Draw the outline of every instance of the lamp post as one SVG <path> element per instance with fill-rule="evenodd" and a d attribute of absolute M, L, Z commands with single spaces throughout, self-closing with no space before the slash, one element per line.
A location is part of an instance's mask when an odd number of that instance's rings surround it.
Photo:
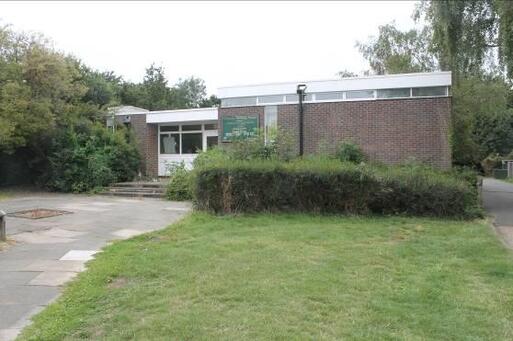
<path fill-rule="evenodd" d="M 299 155 L 303 157 L 304 151 L 304 141 L 303 143 L 304 137 L 304 126 L 303 101 L 305 97 L 305 91 L 307 87 L 306 84 L 298 84 L 297 87 L 297 92 L 299 99 Z"/>

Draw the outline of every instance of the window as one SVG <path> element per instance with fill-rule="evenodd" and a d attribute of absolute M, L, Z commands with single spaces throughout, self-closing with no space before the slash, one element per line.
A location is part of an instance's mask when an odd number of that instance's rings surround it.
<path fill-rule="evenodd" d="M 343 100 L 343 92 L 324 92 L 322 93 L 316 93 L 316 100 L 320 101 L 325 100 Z"/>
<path fill-rule="evenodd" d="M 264 115 L 265 135 L 265 139 L 266 143 L 273 139 L 276 133 L 277 127 L 277 106 L 268 106 L 264 107 Z"/>
<path fill-rule="evenodd" d="M 270 95 L 268 96 L 259 96 L 258 98 L 258 102 L 259 104 L 272 103 L 282 103 L 283 101 L 283 95 Z"/>
<path fill-rule="evenodd" d="M 347 91 L 346 94 L 346 99 L 365 99 L 374 98 L 374 90 L 357 90 L 355 91 Z"/>
<path fill-rule="evenodd" d="M 287 94 L 289 95 L 285 95 L 286 99 L 286 102 L 291 103 L 289 102 L 296 103 L 297 103 L 299 99 L 298 100 L 298 95 L 296 94 Z"/>
<path fill-rule="evenodd" d="M 440 86 L 442 87 L 433 87 L 413 88 L 412 90 L 412 94 L 414 97 L 433 96 L 445 96 L 447 95 L 446 91 L 446 87 Z"/>
<path fill-rule="evenodd" d="M 179 129 L 179 127 L 177 126 L 161 126 L 160 129 L 161 132 L 174 131 L 178 131 Z"/>
<path fill-rule="evenodd" d="M 165 134 L 160 134 L 160 154 L 180 154 L 180 134 L 176 133 L 171 134 L 167 133 Z"/>
<path fill-rule="evenodd" d="M 207 149 L 210 149 L 218 145 L 218 136 L 207 136 L 207 141 L 206 139 L 207 145 Z"/>
<path fill-rule="evenodd" d="M 183 133 L 182 136 L 182 154 L 194 154 L 199 153 L 202 149 L 202 133 Z"/>
<path fill-rule="evenodd" d="M 205 124 L 205 130 L 217 130 L 217 123 L 213 123 L 211 124 Z"/>
<path fill-rule="evenodd" d="M 199 125 L 182 125 L 182 131 L 202 131 L 201 124 L 197 124 Z"/>
<path fill-rule="evenodd" d="M 397 89 L 381 89 L 377 90 L 377 97 L 380 98 L 399 98 L 410 97 L 410 88 L 401 88 Z"/>
<path fill-rule="evenodd" d="M 304 102 L 305 101 L 313 101 L 313 97 L 312 93 L 307 93 L 305 96 Z"/>
<path fill-rule="evenodd" d="M 246 106 L 252 106 L 256 105 L 256 97 L 240 97 L 236 98 L 230 98 L 222 99 L 221 102 L 221 106 L 224 107 Z"/>

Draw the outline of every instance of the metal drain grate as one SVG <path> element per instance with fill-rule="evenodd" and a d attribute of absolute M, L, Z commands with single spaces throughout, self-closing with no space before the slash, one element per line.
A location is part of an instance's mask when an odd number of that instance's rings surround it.
<path fill-rule="evenodd" d="M 61 210 L 48 209 L 40 208 L 36 208 L 38 209 L 33 209 L 20 211 L 9 213 L 6 215 L 13 217 L 29 219 L 39 219 L 57 216 L 67 214 L 71 214 L 72 212 L 65 211 Z"/>

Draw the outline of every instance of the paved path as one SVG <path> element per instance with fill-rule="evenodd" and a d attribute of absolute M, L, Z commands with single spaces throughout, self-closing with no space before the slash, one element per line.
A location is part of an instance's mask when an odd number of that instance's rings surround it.
<path fill-rule="evenodd" d="M 30 322 L 30 317 L 41 310 L 58 296 L 62 285 L 84 269 L 86 261 L 90 259 L 111 240 L 128 238 L 135 235 L 165 227 L 185 215 L 190 209 L 190 204 L 148 199 L 133 199 L 65 194 L 26 194 L 0 203 L 0 209 L 8 213 L 29 209 L 40 208 L 64 210 L 72 213 L 36 220 L 20 218 L 7 217 L 7 236 L 11 241 L 10 245 L 0 250 L 0 341 L 11 340 Z"/>
<path fill-rule="evenodd" d="M 487 178 L 483 182 L 483 203 L 486 210 L 495 217 L 494 224 L 499 235 L 503 238 L 505 243 L 513 249 L 513 185 L 496 179 Z"/>

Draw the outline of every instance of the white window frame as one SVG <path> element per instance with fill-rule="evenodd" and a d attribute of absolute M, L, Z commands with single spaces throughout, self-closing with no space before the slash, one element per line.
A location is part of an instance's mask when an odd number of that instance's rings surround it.
<path fill-rule="evenodd" d="M 183 142 L 182 139 L 183 134 L 201 133 L 202 139 L 202 151 L 207 151 L 206 138 L 208 136 L 218 136 L 218 130 L 206 130 L 204 125 L 217 123 L 218 122 L 202 123 L 190 123 L 169 123 L 159 124 L 158 129 L 158 155 L 171 156 L 184 155 L 186 156 L 197 155 L 197 153 L 182 153 Z M 179 134 L 179 145 L 180 143 L 179 153 L 175 154 L 167 154 L 161 153 L 161 142 L 160 144 L 161 135 L 166 135 L 168 134 Z M 188 125 L 201 125 L 201 130 L 191 130 L 183 131 L 182 127 Z M 178 131 L 161 131 L 161 127 L 166 127 L 169 126 L 178 126 Z"/>

